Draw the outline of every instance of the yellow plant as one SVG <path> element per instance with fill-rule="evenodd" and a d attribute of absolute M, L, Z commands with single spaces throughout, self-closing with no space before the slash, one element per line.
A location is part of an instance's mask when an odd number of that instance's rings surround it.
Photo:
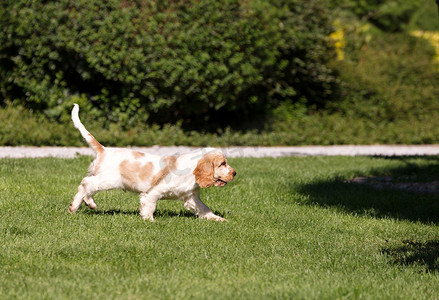
<path fill-rule="evenodd" d="M 329 35 L 329 37 L 334 43 L 337 59 L 338 60 L 340 61 L 344 59 L 344 48 L 346 47 L 346 43 L 344 35 L 344 30 L 338 20 L 335 20 L 333 25 L 336 29 L 334 32 Z"/>
<path fill-rule="evenodd" d="M 429 41 L 431 44 L 435 49 L 436 54 L 434 58 L 435 62 L 439 63 L 439 31 L 431 31 L 413 30 L 415 31 L 411 31 L 411 35 L 416 37 L 423 38 Z"/>

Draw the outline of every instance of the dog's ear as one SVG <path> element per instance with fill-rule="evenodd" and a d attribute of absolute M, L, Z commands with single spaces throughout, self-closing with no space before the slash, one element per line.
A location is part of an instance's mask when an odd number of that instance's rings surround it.
<path fill-rule="evenodd" d="M 207 188 L 211 187 L 214 183 L 215 182 L 214 175 L 214 161 L 212 155 L 206 154 L 198 161 L 198 162 L 196 167 L 193 172 L 195 176 L 195 180 L 201 188 Z"/>

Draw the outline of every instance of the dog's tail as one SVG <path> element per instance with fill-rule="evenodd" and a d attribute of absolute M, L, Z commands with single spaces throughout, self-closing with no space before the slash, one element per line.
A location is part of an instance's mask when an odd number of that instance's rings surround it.
<path fill-rule="evenodd" d="M 89 132 L 81 122 L 79 118 L 79 105 L 75 103 L 73 108 L 72 110 L 71 117 L 75 127 L 78 129 L 85 140 L 89 145 L 95 152 L 98 155 L 104 152 L 104 148 Z"/>

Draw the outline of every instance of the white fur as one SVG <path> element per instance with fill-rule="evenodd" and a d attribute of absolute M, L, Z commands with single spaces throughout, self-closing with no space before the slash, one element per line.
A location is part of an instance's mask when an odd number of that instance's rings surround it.
<path fill-rule="evenodd" d="M 224 155 L 220 150 L 212 148 L 199 149 L 186 154 L 170 157 L 163 157 L 122 148 L 107 148 L 102 146 L 87 130 L 81 122 L 78 115 L 79 107 L 75 104 L 72 113 L 72 119 L 76 127 L 87 142 L 95 151 L 97 155 L 89 169 L 90 174 L 83 179 L 69 208 L 70 213 L 75 213 L 83 201 L 92 209 L 96 210 L 97 206 L 93 199 L 93 195 L 100 191 L 120 188 L 126 190 L 130 190 L 140 194 L 140 214 L 143 219 L 154 220 L 153 215 L 158 199 L 182 199 L 186 208 L 202 218 L 219 221 L 226 221 L 221 217 L 216 215 L 200 200 L 200 187 L 196 181 L 193 173 L 197 166 L 199 160 L 207 153 L 214 153 L 225 159 Z M 227 163 L 215 170 L 214 178 L 222 179 L 227 182 L 232 180 L 236 172 Z"/>

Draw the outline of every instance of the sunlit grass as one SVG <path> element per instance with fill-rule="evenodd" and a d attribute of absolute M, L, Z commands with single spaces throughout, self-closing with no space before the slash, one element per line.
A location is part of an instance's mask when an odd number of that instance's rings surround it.
<path fill-rule="evenodd" d="M 433 178 L 439 174 L 439 158 L 296 157 L 272 159 L 229 159 L 230 164 L 239 172 L 236 180 L 224 188 L 202 189 L 202 199 L 215 211 L 228 219 L 227 224 L 196 219 L 177 201 L 159 201 L 154 223 L 142 221 L 138 213 L 139 200 L 137 195 L 120 191 L 104 192 L 96 196 L 98 211 L 90 211 L 84 206 L 74 215 L 68 215 L 67 209 L 81 179 L 86 173 L 90 156 L 69 160 L 47 158 L 41 159 L 0 159 L 0 299 L 268 299 L 305 298 L 434 299 L 439 292 L 438 254 L 439 234 L 438 195 L 375 189 L 343 182 L 356 176 L 426 174 Z"/>

